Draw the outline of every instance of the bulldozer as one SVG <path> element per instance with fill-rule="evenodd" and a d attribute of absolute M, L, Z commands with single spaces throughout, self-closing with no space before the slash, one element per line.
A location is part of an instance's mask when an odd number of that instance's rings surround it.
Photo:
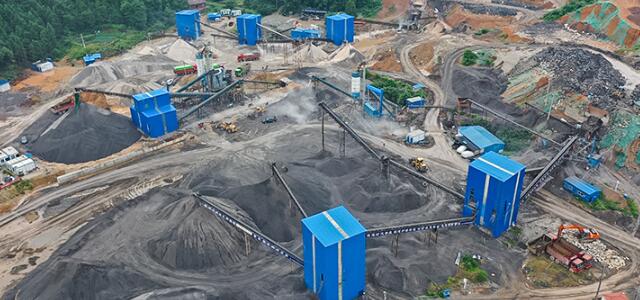
<path fill-rule="evenodd" d="M 428 170 L 427 164 L 426 163 L 422 157 L 417 157 L 415 158 L 411 158 L 409 161 L 409 162 L 414 169 L 419 172 L 424 173 Z"/>
<path fill-rule="evenodd" d="M 217 127 L 227 132 L 228 133 L 236 133 L 238 130 L 237 123 L 236 125 L 235 121 L 222 121 L 224 122 L 220 122 Z"/>
<path fill-rule="evenodd" d="M 589 241 L 597 240 L 600 239 L 600 234 L 595 229 L 591 228 L 587 228 L 581 225 L 575 224 L 571 224 L 567 225 L 560 225 L 558 229 L 557 236 L 558 239 L 562 236 L 562 232 L 566 229 L 574 229 L 578 230 L 578 232 L 577 237 L 582 240 Z"/>

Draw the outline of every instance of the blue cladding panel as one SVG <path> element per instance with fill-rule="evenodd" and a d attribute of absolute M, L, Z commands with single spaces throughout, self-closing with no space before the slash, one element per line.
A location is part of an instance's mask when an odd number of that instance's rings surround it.
<path fill-rule="evenodd" d="M 261 15 L 249 14 L 244 14 L 237 17 L 236 22 L 238 34 L 239 43 L 253 46 L 257 44 L 261 37 L 261 28 L 256 24 L 261 24 Z"/>
<path fill-rule="evenodd" d="M 338 207 L 326 212 L 329 217 L 322 213 L 311 216 L 302 220 L 303 242 L 304 271 L 305 283 L 310 290 L 318 294 L 320 300 L 338 299 L 339 281 L 339 260 L 339 248 L 341 253 L 342 277 L 342 293 L 343 299 L 353 299 L 364 292 L 365 286 L 365 228 L 343 207 Z M 337 226 L 343 231 L 344 235 L 335 227 Z M 330 219 L 334 220 L 335 226 Z"/>
<path fill-rule="evenodd" d="M 151 112 L 143 112 L 140 117 L 145 121 L 143 121 L 146 125 L 143 130 L 149 137 L 156 138 L 164 135 L 164 131 L 163 118 L 162 114 Z"/>
<path fill-rule="evenodd" d="M 352 43 L 354 40 L 354 17 L 346 14 L 339 14 L 335 15 L 326 17 L 326 38 L 332 41 L 336 45 L 341 45 L 345 41 Z"/>
<path fill-rule="evenodd" d="M 479 126 L 464 126 L 459 128 L 459 133 L 463 135 L 466 139 L 485 152 L 493 151 L 498 152 L 504 149 L 504 142 L 502 141 L 483 127 Z"/>
<path fill-rule="evenodd" d="M 563 187 L 574 195 L 579 197 L 583 200 L 589 202 L 595 201 L 599 197 L 601 193 L 601 189 L 581 179 L 573 176 L 566 178 L 563 182 Z"/>
<path fill-rule="evenodd" d="M 302 40 L 314 38 L 319 38 L 321 33 L 317 30 L 311 29 L 303 29 L 299 28 L 301 29 L 295 29 L 291 31 L 291 38 L 295 40 Z"/>
<path fill-rule="evenodd" d="M 133 105 L 130 107 L 130 111 L 133 124 L 138 128 L 142 128 L 141 120 L 140 115 Z"/>
<path fill-rule="evenodd" d="M 477 159 L 469 165 L 463 215 L 467 216 L 471 216 L 473 212 L 469 205 L 473 203 L 477 208 L 475 224 L 489 229 L 494 237 L 498 237 L 512 225 L 516 223 L 525 170 L 524 166 L 503 156 L 492 152 L 490 152 Z"/>
<path fill-rule="evenodd" d="M 177 130 L 179 126 L 176 109 L 171 103 L 171 98 L 169 92 L 164 88 L 149 92 L 133 95 L 134 103 L 131 107 L 132 119 L 135 125 L 148 136 L 155 138 Z"/>
<path fill-rule="evenodd" d="M 199 37 L 200 33 L 200 15 L 198 10 L 184 10 L 176 13 L 176 24 L 178 35 L 182 38 L 190 39 L 195 40 Z"/>
<path fill-rule="evenodd" d="M 149 93 L 140 93 L 142 94 L 137 94 L 133 96 L 133 99 L 135 108 L 138 112 L 142 112 L 152 108 L 155 106 L 154 101 L 153 95 Z"/>

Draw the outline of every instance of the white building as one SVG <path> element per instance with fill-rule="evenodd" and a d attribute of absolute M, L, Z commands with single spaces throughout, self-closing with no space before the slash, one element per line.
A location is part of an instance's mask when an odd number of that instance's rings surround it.
<path fill-rule="evenodd" d="M 16 158 L 18 155 L 18 151 L 13 147 L 8 147 L 1 150 L 0 151 L 0 166 L 2 166 L 7 162 L 11 160 Z"/>
<path fill-rule="evenodd" d="M 19 176 L 23 176 L 27 174 L 36 169 L 36 164 L 34 160 L 25 156 L 20 156 L 8 161 L 5 166 L 10 171 L 14 174 Z"/>

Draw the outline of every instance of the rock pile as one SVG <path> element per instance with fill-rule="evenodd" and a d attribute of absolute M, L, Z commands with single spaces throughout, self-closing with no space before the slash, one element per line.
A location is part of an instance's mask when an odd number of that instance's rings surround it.
<path fill-rule="evenodd" d="M 563 236 L 567 241 L 576 246 L 584 250 L 593 256 L 595 261 L 602 264 L 611 270 L 617 270 L 625 267 L 629 257 L 621 256 L 616 250 L 610 249 L 601 241 L 597 240 L 588 242 L 582 242 L 576 238 L 574 234 L 567 234 Z"/>

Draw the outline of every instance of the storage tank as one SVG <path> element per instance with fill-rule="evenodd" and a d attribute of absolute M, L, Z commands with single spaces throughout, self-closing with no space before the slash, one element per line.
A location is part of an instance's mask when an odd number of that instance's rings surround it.
<path fill-rule="evenodd" d="M 261 15 L 253 14 L 244 14 L 237 17 L 236 22 L 239 43 L 248 45 L 253 46 L 257 44 L 261 37 L 261 27 L 257 26 L 261 23 Z"/>
<path fill-rule="evenodd" d="M 331 41 L 336 45 L 342 45 L 344 41 L 350 43 L 354 42 L 354 33 L 355 35 L 354 26 L 354 17 L 350 15 L 344 14 L 339 14 L 335 15 L 326 17 L 326 38 Z"/>
<path fill-rule="evenodd" d="M 352 72 L 351 83 L 351 93 L 353 98 L 360 98 L 361 92 L 361 80 L 360 73 L 358 72 Z"/>
<path fill-rule="evenodd" d="M 184 39 L 189 40 L 195 40 L 199 38 L 201 32 L 200 23 L 200 15 L 198 10 L 184 10 L 176 13 L 176 24 L 178 36 Z"/>

